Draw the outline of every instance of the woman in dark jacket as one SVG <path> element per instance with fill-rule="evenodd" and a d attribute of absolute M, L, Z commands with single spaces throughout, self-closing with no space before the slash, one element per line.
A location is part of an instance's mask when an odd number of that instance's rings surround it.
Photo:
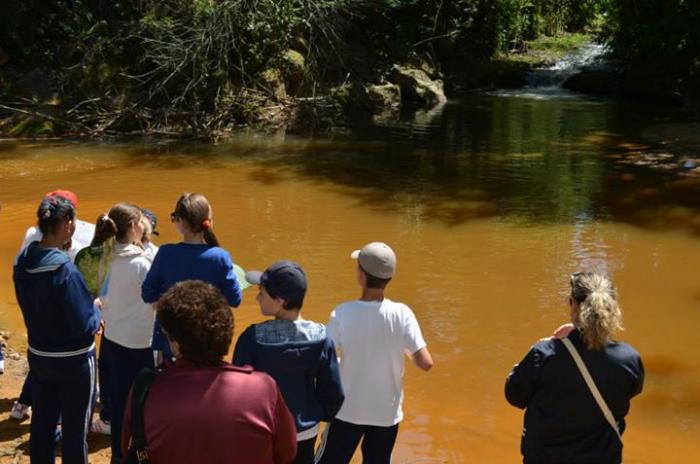
<path fill-rule="evenodd" d="M 19 256 L 14 268 L 14 279 L 16 295 L 28 331 L 28 359 L 33 381 L 32 388 L 33 412 L 30 433 L 30 453 L 32 463 L 54 463 L 55 430 L 60 416 L 62 420 L 62 442 L 63 463 L 87 463 L 87 451 L 86 436 L 90 420 L 95 381 L 95 334 L 100 324 L 100 315 L 81 275 L 62 248 L 71 238 L 75 229 L 75 209 L 71 201 L 59 196 L 50 196 L 43 199 L 38 210 L 38 224 L 42 234 L 41 240 L 30 244 Z"/>
<path fill-rule="evenodd" d="M 607 277 L 597 273 L 577 273 L 572 275 L 569 302 L 572 324 L 557 332 L 559 337 L 568 338 L 578 352 L 613 416 L 618 431 L 608 422 L 585 381 L 571 354 L 560 339 L 555 338 L 543 340 L 535 344 L 520 363 L 514 366 L 506 381 L 505 393 L 508 401 L 517 408 L 526 409 L 521 447 L 525 464 L 619 464 L 622 460 L 622 443 L 618 435 L 623 433 L 626 425 L 624 419 L 629 410 L 630 399 L 641 392 L 644 378 L 644 370 L 639 354 L 630 345 L 612 340 L 616 331 L 621 329 L 621 312 L 617 302 L 615 289 Z"/>

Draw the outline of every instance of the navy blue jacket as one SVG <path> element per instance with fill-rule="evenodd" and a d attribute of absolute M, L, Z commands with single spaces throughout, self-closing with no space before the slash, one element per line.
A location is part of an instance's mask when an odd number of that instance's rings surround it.
<path fill-rule="evenodd" d="M 28 334 L 29 351 L 37 356 L 64 357 L 87 355 L 94 344 L 94 337 L 100 322 L 100 312 L 94 305 L 92 297 L 80 273 L 65 253 L 55 248 L 43 248 L 36 242 L 32 242 L 18 257 L 13 274 L 16 296 L 23 315 Z"/>
<path fill-rule="evenodd" d="M 294 322 L 277 320 L 249 326 L 240 336 L 236 344 L 233 357 L 233 364 L 239 366 L 250 365 L 257 371 L 265 372 L 276 380 L 287 405 L 295 419 L 298 433 L 316 426 L 321 421 L 329 421 L 336 415 L 344 400 L 344 394 L 341 383 L 336 352 L 333 342 L 325 333 L 325 326 L 308 321 L 302 322 L 316 331 L 316 336 L 309 336 L 301 331 L 294 329 Z"/>
<path fill-rule="evenodd" d="M 622 459 L 622 444 L 601 411 L 569 352 L 560 340 L 550 339 L 536 343 L 522 361 L 513 368 L 506 381 L 505 392 L 507 400 L 516 407 L 526 409 L 521 447 L 525 464 L 619 464 Z M 625 418 L 630 406 L 630 399 L 642 391 L 644 376 L 644 370 L 639 353 L 626 343 L 612 342 L 600 351 L 587 350 L 576 329 L 569 335 L 617 422 L 621 433 L 625 430 Z"/>

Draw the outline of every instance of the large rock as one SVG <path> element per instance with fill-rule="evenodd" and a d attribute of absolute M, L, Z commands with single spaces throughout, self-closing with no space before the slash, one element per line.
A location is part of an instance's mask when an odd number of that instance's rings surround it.
<path fill-rule="evenodd" d="M 292 49 L 288 49 L 283 53 L 282 60 L 282 66 L 284 73 L 285 84 L 292 93 L 296 94 L 307 76 L 305 58 L 300 52 Z"/>
<path fill-rule="evenodd" d="M 438 79 L 432 80 L 424 70 L 399 65 L 395 65 L 392 70 L 390 77 L 391 82 L 397 84 L 400 88 L 402 99 L 416 102 L 426 106 L 432 106 L 444 103 L 447 101 L 444 91 L 442 81 Z"/>
<path fill-rule="evenodd" d="M 378 114 L 383 113 L 388 110 L 394 110 L 398 109 L 401 103 L 401 91 L 399 86 L 391 83 L 380 85 L 370 85 L 366 87 L 367 96 L 374 114 Z"/>
<path fill-rule="evenodd" d="M 581 72 L 574 75 L 564 81 L 562 85 L 565 88 L 572 91 L 584 93 L 597 96 L 612 96 L 618 93 L 619 80 L 610 70 L 604 69 L 583 69 Z"/>
<path fill-rule="evenodd" d="M 286 88 L 285 84 L 282 78 L 281 72 L 275 68 L 269 68 L 261 74 L 261 78 L 266 87 L 272 94 L 276 99 L 281 100 L 285 99 L 287 97 Z"/>

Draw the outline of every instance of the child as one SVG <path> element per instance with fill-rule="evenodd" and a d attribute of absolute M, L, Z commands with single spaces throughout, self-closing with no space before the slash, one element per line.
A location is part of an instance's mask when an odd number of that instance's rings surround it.
<path fill-rule="evenodd" d="M 55 190 L 45 194 L 44 199 L 54 198 L 57 197 L 69 202 L 73 209 L 74 218 L 71 222 L 73 233 L 59 249 L 67 253 L 71 260 L 74 260 L 78 252 L 89 244 L 95 230 L 95 226 L 77 218 L 77 210 L 79 202 L 77 195 L 73 192 L 68 190 Z M 33 386 L 33 377 L 30 370 L 25 379 L 19 398 L 14 403 L 10 413 L 10 418 L 21 421 L 28 417 L 31 410 L 31 394 Z M 42 241 L 43 235 L 40 225 L 36 225 L 28 228 L 20 248 L 20 255 L 31 243 Z M 18 254 L 15 264 L 19 258 Z"/>
<path fill-rule="evenodd" d="M 256 271 L 246 272 L 246 279 L 249 283 L 259 285 L 258 302 L 263 315 L 275 319 L 249 326 L 238 339 L 233 356 L 233 364 L 239 366 L 250 365 L 257 371 L 265 372 L 276 380 L 288 407 L 296 419 L 297 437 L 297 453 L 294 464 L 313 464 L 314 447 L 319 428 L 319 421 L 330 421 L 340 408 L 344 398 L 338 370 L 337 358 L 333 343 L 327 336 L 325 325 L 302 319 L 300 313 L 307 287 L 305 272 L 297 263 L 279 260 L 262 273 Z"/>
<path fill-rule="evenodd" d="M 107 214 L 102 214 L 96 219 L 95 233 L 89 246 L 81 249 L 77 254 L 75 258 L 76 267 L 80 270 L 91 294 L 96 298 L 101 295 L 101 290 L 105 282 L 108 275 L 113 243 L 112 238 L 116 232 L 113 228 L 113 222 L 110 222 Z"/>
<path fill-rule="evenodd" d="M 151 210 L 144 208 L 140 208 L 143 215 L 143 221 L 144 231 L 142 239 L 141 237 L 141 242 L 150 260 L 153 261 L 158 250 L 158 246 L 153 243 L 152 238 L 153 234 L 158 237 L 159 233 L 156 229 L 157 223 L 157 218 Z"/>
<path fill-rule="evenodd" d="M 324 433 L 324 441 L 316 457 L 316 462 L 332 464 L 348 464 L 360 440 L 364 438 L 362 446 L 363 462 L 370 462 L 375 464 L 390 463 L 392 451 L 398 431 L 398 425 L 403 417 L 402 405 L 403 397 L 402 381 L 404 370 L 404 354 L 408 354 L 416 366 L 425 371 L 432 369 L 433 362 L 414 314 L 408 306 L 385 298 L 385 288 L 394 275 L 396 267 L 396 256 L 389 246 L 380 242 L 373 242 L 352 253 L 351 257 L 358 260 L 357 280 L 362 290 L 360 299 L 342 304 L 332 312 L 327 331 L 341 354 L 340 371 L 346 397 L 342 407 Z"/>
<path fill-rule="evenodd" d="M 41 241 L 30 243 L 18 257 L 13 276 L 17 298 L 28 331 L 28 358 L 33 386 L 31 390 L 34 410 L 31 423 L 30 454 L 32 462 L 53 462 L 57 422 L 62 417 L 62 452 L 64 462 L 87 463 L 87 448 L 86 437 L 95 386 L 95 334 L 100 324 L 100 315 L 80 273 L 75 267 L 70 258 L 61 248 L 70 241 L 74 231 L 75 207 L 69 200 L 59 196 L 51 196 L 42 200 L 37 212 L 39 228 L 42 234 Z"/>
<path fill-rule="evenodd" d="M 113 238 L 116 233 L 114 222 L 110 220 L 108 214 L 102 214 L 96 219 L 95 233 L 89 246 L 80 250 L 75 257 L 75 265 L 81 273 L 92 296 L 96 298 L 104 294 L 106 290 L 106 283 L 112 258 Z M 92 422 L 90 428 L 91 432 L 107 435 L 111 434 L 110 416 L 111 400 L 109 392 L 108 367 L 108 356 L 104 351 L 104 344 L 100 343 L 98 359 L 98 383 L 100 387 L 99 393 L 101 406 L 98 420 Z"/>
<path fill-rule="evenodd" d="M 109 212 L 107 222 L 116 239 L 113 250 L 106 296 L 101 297 L 105 324 L 105 329 L 101 344 L 102 351 L 108 362 L 108 387 L 111 400 L 110 409 L 111 423 L 112 457 L 116 460 L 121 460 L 121 431 L 125 405 L 130 387 L 140 370 L 154 366 L 151 345 L 155 314 L 151 306 L 141 299 L 141 286 L 151 266 L 151 262 L 140 243 L 143 234 L 142 213 L 136 206 L 121 203 L 112 207 Z"/>
<path fill-rule="evenodd" d="M 241 301 L 241 290 L 233 270 L 233 264 L 229 253 L 221 247 L 213 231 L 212 209 L 205 196 L 197 193 L 184 193 L 178 200 L 170 219 L 184 239 L 181 243 L 164 245 L 160 247 L 142 287 L 142 299 L 148 303 L 154 303 L 174 284 L 184 280 L 195 279 L 210 283 L 222 292 L 231 306 L 238 307 Z M 153 350 L 164 355 L 165 360 L 172 361 L 172 355 L 166 338 L 160 328 L 160 324 L 156 321 L 153 337 Z"/>

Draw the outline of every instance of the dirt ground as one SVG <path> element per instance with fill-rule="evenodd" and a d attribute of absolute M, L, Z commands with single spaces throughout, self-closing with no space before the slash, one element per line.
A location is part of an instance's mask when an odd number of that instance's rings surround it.
<path fill-rule="evenodd" d="M 27 370 L 27 363 L 25 358 L 9 347 L 5 347 L 5 373 L 0 376 L 0 464 L 20 464 L 29 463 L 29 442 L 30 418 L 20 422 L 8 417 L 14 401 L 18 398 Z M 110 440 L 108 436 L 93 434 L 88 434 L 89 462 L 93 464 L 109 464 L 111 455 L 110 448 Z M 60 456 L 60 446 L 57 446 L 57 455 Z"/>

